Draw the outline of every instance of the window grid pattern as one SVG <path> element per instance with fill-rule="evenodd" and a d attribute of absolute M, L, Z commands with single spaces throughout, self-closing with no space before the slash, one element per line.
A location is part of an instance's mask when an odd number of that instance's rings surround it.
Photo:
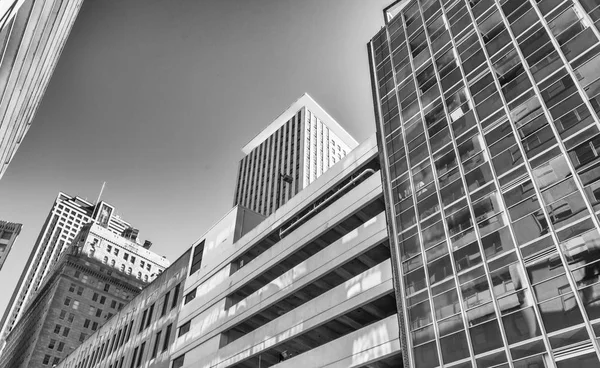
<path fill-rule="evenodd" d="M 598 155 L 600 98 L 600 3 L 592 0 L 568 1 L 421 0 L 408 3 L 371 42 L 375 92 L 379 102 L 378 113 L 391 196 L 390 205 L 399 248 L 408 355 L 414 367 L 501 367 L 554 366 L 565 367 L 575 362 L 585 368 L 599 365 L 597 335 L 600 331 L 600 237 L 598 217 L 600 205 L 600 159 Z"/>

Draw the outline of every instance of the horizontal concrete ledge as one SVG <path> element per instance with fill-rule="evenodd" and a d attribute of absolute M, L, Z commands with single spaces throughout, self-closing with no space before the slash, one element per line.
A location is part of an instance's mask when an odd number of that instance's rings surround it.
<path fill-rule="evenodd" d="M 295 368 L 299 367 L 306 368 L 357 368 L 369 363 L 377 361 L 400 351 L 398 319 L 396 314 L 331 342 L 273 366 L 277 368 Z M 217 366 L 219 368 L 223 366 Z"/>
<path fill-rule="evenodd" d="M 219 351 L 221 356 L 232 356 L 227 358 L 228 366 L 238 361 L 257 354 L 276 345 L 289 340 L 303 333 L 338 317 L 392 291 L 393 287 L 391 267 L 391 262 L 387 260 L 324 294 L 271 322 L 234 341 Z M 360 284 L 358 288 L 353 287 Z"/>
<path fill-rule="evenodd" d="M 384 212 L 375 217 L 340 239 L 290 270 L 228 310 L 223 309 L 224 302 L 217 304 L 212 308 L 193 318 L 190 331 L 174 344 L 174 349 L 178 351 L 182 349 L 190 350 L 190 345 L 196 346 L 211 338 L 216 333 L 224 331 L 232 327 L 246 318 L 290 295 L 324 275 L 387 239 L 387 230 Z M 218 312 L 215 308 L 221 308 Z"/>

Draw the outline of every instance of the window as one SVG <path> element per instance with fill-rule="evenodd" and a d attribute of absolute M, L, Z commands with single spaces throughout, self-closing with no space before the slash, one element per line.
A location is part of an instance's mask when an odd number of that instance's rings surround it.
<path fill-rule="evenodd" d="M 178 300 L 181 284 L 178 284 L 175 288 L 172 302 L 171 309 L 175 308 L 177 306 Z"/>
<path fill-rule="evenodd" d="M 157 354 L 160 341 L 160 336 L 161 338 L 162 331 L 160 331 L 156 333 L 155 341 L 153 349 L 151 358 L 155 358 Z"/>
<path fill-rule="evenodd" d="M 106 297 L 105 296 L 101 296 L 100 300 L 100 304 L 105 304 L 106 301 Z"/>
<path fill-rule="evenodd" d="M 195 272 L 199 270 L 201 267 L 201 265 L 203 253 L 205 242 L 205 240 L 201 240 L 203 241 L 195 247 L 191 263 L 190 271 L 190 275 Z"/>
<path fill-rule="evenodd" d="M 84 342 L 87 336 L 87 334 L 83 333 L 81 333 L 79 338 L 79 342 Z"/>
<path fill-rule="evenodd" d="M 59 357 L 54 357 L 53 362 L 53 366 L 55 366 L 59 363 L 60 359 Z"/>
<path fill-rule="evenodd" d="M 51 339 L 48 346 L 49 349 L 53 349 L 56 343 L 56 340 L 55 339 Z"/>
<path fill-rule="evenodd" d="M 55 326 L 54 333 L 58 334 L 60 332 L 61 326 L 58 324 Z"/>
<path fill-rule="evenodd" d="M 136 368 L 141 366 L 143 356 L 146 342 L 143 342 L 140 347 L 139 353 L 137 361 Z"/>
<path fill-rule="evenodd" d="M 130 368 L 134 368 L 137 355 L 138 351 L 139 348 L 137 346 L 134 350 L 130 366 Z"/>
<path fill-rule="evenodd" d="M 184 359 L 185 355 L 182 355 L 178 357 L 173 361 L 172 368 L 178 368 L 182 367 L 184 363 Z"/>
<path fill-rule="evenodd" d="M 77 295 L 80 295 L 81 296 L 83 292 L 84 288 L 83 290 L 83 287 L 79 286 L 81 287 L 78 287 L 77 291 Z"/>
<path fill-rule="evenodd" d="M 65 344 L 64 342 L 59 342 L 57 349 L 58 352 L 62 352 L 64 348 Z"/>
<path fill-rule="evenodd" d="M 95 317 L 100 317 L 102 313 L 102 309 L 97 309 L 95 315 L 97 316 Z"/>
<path fill-rule="evenodd" d="M 70 331 L 71 330 L 67 327 L 65 327 L 62 334 L 63 336 L 67 337 Z"/>
<path fill-rule="evenodd" d="M 84 322 L 84 328 L 89 328 L 89 326 L 91 322 L 89 319 L 86 319 Z"/>
<path fill-rule="evenodd" d="M 92 297 L 92 301 L 95 301 L 95 303 L 98 299 L 99 295 L 98 293 L 94 293 Z"/>
<path fill-rule="evenodd" d="M 146 323 L 146 328 L 148 328 L 150 326 L 154 310 L 154 308 L 155 304 L 152 304 L 149 309 L 148 313 L 148 317 Z"/>
<path fill-rule="evenodd" d="M 79 301 L 74 301 L 72 305 L 72 308 L 76 310 L 77 310 L 79 305 Z M 72 314 L 70 314 L 70 321 L 72 321 Z"/>
<path fill-rule="evenodd" d="M 169 300 L 170 292 L 170 291 L 166 293 L 164 297 L 163 308 L 162 306 L 161 316 L 164 316 L 166 313 Z"/>
<path fill-rule="evenodd" d="M 115 309 L 117 304 L 118 303 L 114 300 L 111 301 L 111 306 L 109 306 L 113 309 Z"/>
<path fill-rule="evenodd" d="M 169 345 L 170 333 L 171 333 L 172 325 L 171 323 L 169 326 L 168 324 L 166 331 L 162 349 L 163 352 L 167 350 Z"/>
<path fill-rule="evenodd" d="M 61 310 L 59 317 L 59 319 L 63 320 L 66 316 L 66 312 L 67 313 L 65 310 Z"/>
<path fill-rule="evenodd" d="M 110 288 L 110 284 L 106 283 L 104 286 L 104 291 L 107 292 L 108 292 Z"/>
<path fill-rule="evenodd" d="M 64 305 L 67 306 L 69 306 L 71 303 L 71 298 L 67 297 L 66 297 L 64 301 Z"/>
<path fill-rule="evenodd" d="M 98 323 L 97 322 L 93 322 L 92 327 L 91 327 L 93 331 L 96 331 L 98 327 Z"/>
<path fill-rule="evenodd" d="M 74 319 L 74 315 L 73 313 L 69 313 L 68 320 L 69 323 L 72 323 Z M 79 302 L 75 301 L 74 304 L 75 307 L 75 303 L 79 304 L 77 303 Z"/>
<path fill-rule="evenodd" d="M 145 323 L 146 318 L 148 310 L 144 310 L 138 332 L 139 333 L 144 329 Z"/>
<path fill-rule="evenodd" d="M 185 296 L 185 299 L 184 304 L 186 304 L 188 303 L 195 298 L 196 294 L 197 288 L 195 288 L 189 293 Z"/>
<path fill-rule="evenodd" d="M 73 283 L 72 282 L 69 288 L 69 292 L 74 292 L 75 290 L 75 284 Z"/>
<path fill-rule="evenodd" d="M 44 365 L 48 365 L 49 362 L 51 357 L 49 356 L 51 355 L 45 355 L 43 359 L 43 360 L 42 364 Z"/>
<path fill-rule="evenodd" d="M 188 321 L 188 322 L 182 325 L 179 330 L 178 337 L 180 337 L 186 334 L 190 329 L 190 327 L 191 321 Z"/>

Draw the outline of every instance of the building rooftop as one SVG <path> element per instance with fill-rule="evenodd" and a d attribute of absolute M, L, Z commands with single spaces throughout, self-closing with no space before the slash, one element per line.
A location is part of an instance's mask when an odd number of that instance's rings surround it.
<path fill-rule="evenodd" d="M 247 155 L 255 148 L 257 147 L 280 128 L 284 124 L 288 121 L 303 107 L 305 107 L 319 118 L 334 133 L 347 144 L 350 149 L 354 149 L 359 143 L 321 107 L 308 93 L 305 93 L 282 113 L 270 124 L 251 140 L 247 145 L 242 148 L 242 152 Z"/>

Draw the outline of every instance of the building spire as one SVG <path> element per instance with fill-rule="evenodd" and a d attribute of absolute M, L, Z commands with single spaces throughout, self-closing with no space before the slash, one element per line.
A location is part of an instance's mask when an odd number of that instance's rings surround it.
<path fill-rule="evenodd" d="M 101 197 L 105 187 L 106 182 L 103 182 L 102 186 L 100 191 L 96 202 L 95 201 L 96 206 L 100 201 Z"/>

